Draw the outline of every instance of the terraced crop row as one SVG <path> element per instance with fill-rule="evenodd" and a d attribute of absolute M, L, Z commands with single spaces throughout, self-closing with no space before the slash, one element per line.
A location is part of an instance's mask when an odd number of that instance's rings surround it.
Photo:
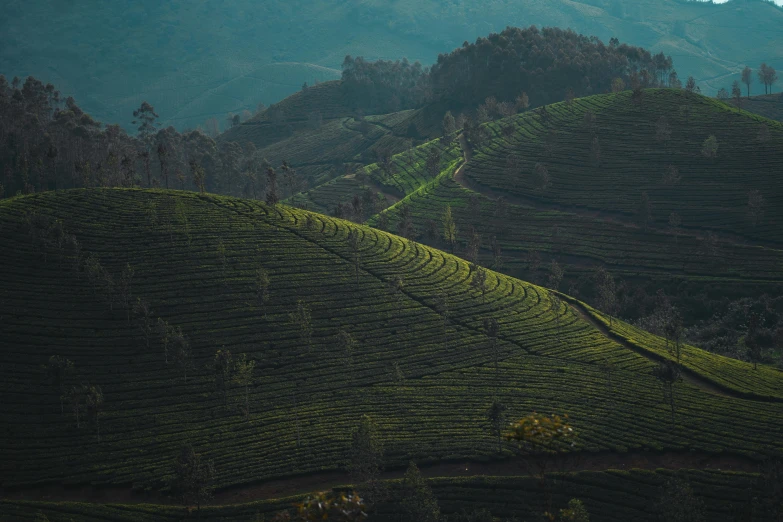
<path fill-rule="evenodd" d="M 627 471 L 612 470 L 601 472 L 584 472 L 550 475 L 553 480 L 552 505 L 556 508 L 564 507 L 571 498 L 581 499 L 590 514 L 590 520 L 596 522 L 659 521 L 659 506 L 667 483 L 675 476 L 690 484 L 696 497 L 703 502 L 709 520 L 718 522 L 735 520 L 744 515 L 748 521 L 765 521 L 764 502 L 769 500 L 769 492 L 759 481 L 759 475 L 711 470 L 653 471 L 633 470 Z M 540 516 L 547 507 L 537 479 L 526 477 L 480 477 L 429 479 L 443 514 L 486 509 L 500 519 L 515 517 L 523 519 Z M 143 505 L 101 505 L 66 502 L 55 503 L 15 501 L 0 501 L 0 516 L 11 522 L 31 521 L 40 512 L 53 522 L 74 520 L 74 522 L 180 520 L 184 513 L 183 507 Z M 300 497 L 281 499 L 228 506 L 202 507 L 202 520 L 245 520 L 262 519 L 297 501 Z M 381 521 L 399 521 L 398 507 L 387 503 L 372 519 Z M 399 481 L 390 481 L 393 492 L 400 486 Z"/>
<path fill-rule="evenodd" d="M 640 106 L 632 102 L 630 92 L 576 99 L 572 106 L 562 103 L 547 106 L 548 119 L 542 119 L 539 111 L 487 125 L 492 138 L 476 152 L 465 173 L 468 178 L 490 188 L 552 204 L 614 212 L 633 218 L 639 211 L 642 191 L 648 193 L 654 222 L 666 225 L 672 212 L 678 213 L 685 228 L 710 229 L 779 244 L 783 241 L 783 233 L 778 225 L 783 217 L 783 184 L 776 174 L 783 166 L 783 124 L 731 108 L 715 100 L 678 90 L 645 90 Z M 533 177 L 534 167 L 540 163 L 547 166 L 552 183 L 543 191 Z M 706 158 L 702 153 L 703 142 L 713 134 L 718 144 L 717 158 Z M 749 192 L 757 190 L 764 200 L 755 217 L 749 215 Z M 663 178 L 668 165 L 677 167 L 680 179 L 677 183 L 663 183 Z M 585 116 L 589 110 L 596 117 L 593 124 L 586 123 Z M 511 135 L 501 132 L 501 126 L 514 125 Z M 661 117 L 666 118 L 666 125 L 658 125 Z"/>
<path fill-rule="evenodd" d="M 493 395 L 501 398 L 514 416 L 534 410 L 569 413 L 581 432 L 581 449 L 682 448 L 759 454 L 781 449 L 783 405 L 720 397 L 686 383 L 677 385 L 680 408 L 674 429 L 665 425 L 668 413 L 651 372 L 654 363 L 607 338 L 563 304 L 555 311 L 547 290 L 489 271 L 483 297 L 466 262 L 437 250 L 373 229 L 294 209 L 229 198 L 176 192 L 129 190 L 77 190 L 4 200 L 0 205 L 3 276 L 0 280 L 0 405 L 3 485 L 55 482 L 132 484 L 149 488 L 162 488 L 181 443 L 188 440 L 215 462 L 220 486 L 338 467 L 345 460 L 350 431 L 362 413 L 372 413 L 382 428 L 390 465 L 402 465 L 409 459 L 467 458 L 494 453 L 495 445 L 482 420 Z M 194 367 L 187 377 L 165 362 L 161 340 L 153 335 L 148 346 L 136 320 L 128 321 L 120 303 L 110 307 L 84 274 L 71 269 L 73 253 L 31 236 L 26 217 L 32 212 L 57 220 L 117 279 L 127 263 L 135 269 L 130 293 L 147 301 L 154 315 L 183 330 L 191 343 Z M 44 366 L 52 354 L 72 359 L 78 369 L 74 381 L 102 385 L 106 402 L 99 443 L 93 426 L 76 429 L 71 415 L 61 416 L 58 390 L 47 382 Z M 236 385 L 230 389 L 228 412 L 213 387 L 208 361 L 222 347 L 257 361 L 256 380 L 249 390 L 250 419 L 237 413 L 245 391 Z M 269 272 L 269 300 L 260 303 L 255 283 L 259 267 Z M 483 319 L 494 316 L 500 326 L 496 344 L 484 333 Z M 336 340 L 340 329 L 349 332 L 358 342 L 350 355 Z M 310 329 L 292 317 L 300 301 L 311 310 Z M 358 250 L 349 247 L 349 231 L 359 233 Z M 705 368 L 705 375 L 724 375 L 723 368 Z M 354 263 L 358 252 L 358 282 Z"/>

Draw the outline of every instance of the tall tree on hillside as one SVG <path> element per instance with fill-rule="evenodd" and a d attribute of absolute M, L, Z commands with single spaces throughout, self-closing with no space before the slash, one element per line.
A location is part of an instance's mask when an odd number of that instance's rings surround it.
<path fill-rule="evenodd" d="M 478 263 L 478 259 L 481 246 L 481 237 L 477 230 L 471 225 L 469 229 L 465 255 L 467 260 L 474 265 Z"/>
<path fill-rule="evenodd" d="M 358 229 L 351 228 L 347 237 L 347 241 L 350 248 L 353 259 L 354 270 L 356 279 L 356 284 L 359 285 L 360 261 L 360 242 Z"/>
<path fill-rule="evenodd" d="M 452 133 L 456 131 L 456 121 L 451 112 L 447 111 L 443 119 L 442 123 L 442 127 L 443 137 L 448 136 L 452 134 Z"/>
<path fill-rule="evenodd" d="M 555 290 L 558 290 L 563 279 L 564 275 L 564 271 L 557 261 L 555 259 L 551 259 L 548 282 L 549 287 Z"/>
<path fill-rule="evenodd" d="M 473 278 L 472 278 L 470 283 L 471 287 L 481 292 L 482 300 L 482 304 L 485 303 L 485 299 L 486 293 L 488 289 L 487 271 L 482 266 L 473 264 L 471 266 L 473 274 Z"/>
<path fill-rule="evenodd" d="M 372 508 L 385 497 L 385 489 L 380 479 L 383 468 L 383 445 L 377 424 L 368 415 L 363 415 L 358 425 L 352 432 L 348 463 L 348 467 L 351 477 L 351 482 L 356 485 L 359 492 Z"/>
<path fill-rule="evenodd" d="M 196 453 L 192 445 L 186 444 L 182 448 L 174 467 L 174 477 L 170 485 L 172 491 L 185 506 L 196 502 L 198 515 L 200 518 L 200 505 L 208 501 L 212 496 L 215 471 L 213 461 L 204 459 L 201 455 Z"/>
<path fill-rule="evenodd" d="M 161 174 L 165 181 L 165 186 L 168 190 L 169 186 L 168 168 L 167 157 L 168 151 L 164 143 L 159 143 L 156 151 L 159 159 Z"/>
<path fill-rule="evenodd" d="M 296 328 L 299 333 L 302 342 L 306 347 L 309 352 L 312 348 L 312 332 L 313 334 L 312 320 L 310 308 L 304 300 L 298 300 L 296 310 L 288 315 L 290 324 Z"/>
<path fill-rule="evenodd" d="M 49 359 L 46 367 L 47 375 L 52 385 L 56 387 L 59 393 L 61 408 L 61 414 L 64 414 L 64 408 L 63 403 L 65 399 L 67 385 L 71 376 L 75 370 L 74 363 L 68 359 L 58 355 L 52 355 Z"/>
<path fill-rule="evenodd" d="M 89 420 L 90 420 L 95 424 L 98 441 L 100 442 L 100 415 L 103 410 L 104 402 L 104 398 L 102 390 L 100 386 L 94 385 L 87 388 L 85 399 L 86 412 Z"/>
<path fill-rule="evenodd" d="M 742 102 L 741 87 L 739 82 L 735 80 L 732 85 L 731 97 L 734 101 L 736 107 L 741 110 L 742 106 Z"/>
<path fill-rule="evenodd" d="M 254 378 L 253 374 L 255 369 L 256 361 L 252 360 L 248 360 L 247 355 L 243 353 L 234 361 L 234 373 L 232 378 L 232 382 L 244 388 L 245 402 L 243 410 L 246 420 L 249 420 L 249 388 L 252 384 L 253 386 Z"/>
<path fill-rule="evenodd" d="M 400 210 L 400 220 L 398 223 L 398 234 L 403 237 L 409 240 L 413 240 L 416 235 L 416 230 L 413 221 L 413 217 L 411 207 L 409 204 L 402 204 Z"/>
<path fill-rule="evenodd" d="M 145 101 L 144 101 L 138 109 L 134 110 L 133 115 L 135 119 L 131 122 L 135 125 L 138 125 L 138 134 L 141 140 L 145 142 L 149 142 L 159 126 L 156 122 L 158 115 L 155 111 L 152 105 Z"/>
<path fill-rule="evenodd" d="M 613 317 L 617 312 L 618 308 L 617 289 L 614 279 L 609 272 L 601 266 L 596 273 L 595 278 L 597 291 L 598 303 L 600 309 L 609 316 L 610 328 L 613 323 Z"/>
<path fill-rule="evenodd" d="M 457 230 L 455 222 L 453 218 L 450 205 L 447 206 L 442 219 L 444 240 L 449 244 L 451 253 L 453 254 L 457 236 Z"/>
<path fill-rule="evenodd" d="M 691 92 L 698 92 L 701 90 L 697 87 L 695 78 L 693 76 L 689 76 L 686 82 L 685 87 L 686 91 Z"/>
<path fill-rule="evenodd" d="M 426 164 L 426 169 L 429 175 L 433 178 L 437 177 L 440 172 L 441 156 L 441 150 L 434 146 L 429 149 L 427 153 Z"/>
<path fill-rule="evenodd" d="M 256 304 L 264 311 L 264 315 L 266 318 L 266 304 L 269 300 L 270 296 L 269 292 L 270 280 L 268 271 L 261 267 L 256 270 L 254 284 L 254 288 L 256 295 Z"/>
<path fill-rule="evenodd" d="M 644 190 L 641 194 L 637 213 L 640 226 L 646 231 L 648 230 L 653 221 L 652 206 L 648 193 Z"/>
<path fill-rule="evenodd" d="M 752 69 L 746 65 L 742 72 L 742 83 L 746 84 L 747 90 L 747 94 L 748 100 L 750 97 L 750 86 L 753 80 Z"/>
<path fill-rule="evenodd" d="M 664 403 L 668 402 L 671 410 L 671 415 L 672 425 L 675 421 L 675 408 L 676 404 L 675 395 L 675 384 L 681 380 L 681 371 L 678 365 L 671 361 L 665 360 L 653 369 L 653 375 L 661 384 L 663 392 Z"/>
<path fill-rule="evenodd" d="M 266 202 L 268 205 L 275 206 L 280 200 L 277 184 L 277 175 L 275 171 L 272 167 L 267 167 L 267 185 Z"/>
<path fill-rule="evenodd" d="M 224 403 L 224 407 L 228 409 L 228 386 L 234 370 L 234 363 L 232 353 L 224 348 L 216 351 L 211 363 L 211 367 L 215 389 L 218 394 L 222 395 Z"/>
<path fill-rule="evenodd" d="M 496 438 L 498 454 L 501 454 L 503 449 L 502 444 L 503 432 L 507 424 L 506 406 L 496 399 L 492 403 L 486 414 L 490 433 L 494 437 Z"/>
<path fill-rule="evenodd" d="M 411 461 L 406 471 L 402 482 L 400 506 L 407 517 L 407 520 L 419 522 L 438 522 L 441 516 L 437 501 L 430 487 L 422 476 L 420 471 L 413 461 Z"/>
<path fill-rule="evenodd" d="M 716 138 L 714 135 L 710 135 L 703 143 L 702 148 L 702 155 L 707 158 L 713 159 L 717 157 L 718 149 L 718 143 Z"/>

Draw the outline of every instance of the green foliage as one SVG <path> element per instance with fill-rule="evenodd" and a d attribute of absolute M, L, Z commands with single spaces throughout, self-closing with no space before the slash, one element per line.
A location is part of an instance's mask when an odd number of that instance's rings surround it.
<path fill-rule="evenodd" d="M 412 460 L 406 471 L 404 476 L 400 493 L 401 497 L 399 503 L 402 510 L 409 518 L 409 520 L 415 520 L 419 522 L 437 522 L 440 518 L 440 510 L 436 499 L 430 487 L 422 476 L 420 470 Z"/>

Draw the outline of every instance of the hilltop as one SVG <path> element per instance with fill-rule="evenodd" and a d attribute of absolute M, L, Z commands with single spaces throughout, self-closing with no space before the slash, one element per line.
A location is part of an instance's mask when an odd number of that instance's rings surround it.
<path fill-rule="evenodd" d="M 407 58 L 429 64 L 437 56 L 489 32 L 498 32 L 508 26 L 558 26 L 607 40 L 612 37 L 675 57 L 682 75 L 693 75 L 708 95 L 728 86 L 746 64 L 756 68 L 763 60 L 783 71 L 779 53 L 782 10 L 762 1 L 714 3 L 673 0 L 611 1 L 600 0 L 533 2 L 500 1 L 489 4 L 470 0 L 455 3 L 445 10 L 437 0 L 373 3 L 338 2 L 325 11 L 320 4 L 306 1 L 253 3 L 243 0 L 226 7 L 207 3 L 195 8 L 188 2 L 119 1 L 109 8 L 41 0 L 5 2 L 0 30 L 7 38 L 0 56 L 0 72 L 7 75 L 32 76 L 62 86 L 63 92 L 82 100 L 86 111 L 100 120 L 130 124 L 132 111 L 145 99 L 159 109 L 164 125 L 191 128 L 216 115 L 221 121 L 230 112 L 254 111 L 258 102 L 271 104 L 300 89 L 303 83 L 338 79 L 343 58 L 349 54 L 373 60 Z M 78 41 L 78 52 L 67 51 Z"/>

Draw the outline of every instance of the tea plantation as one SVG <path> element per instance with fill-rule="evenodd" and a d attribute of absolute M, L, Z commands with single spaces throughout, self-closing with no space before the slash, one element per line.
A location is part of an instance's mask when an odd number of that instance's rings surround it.
<path fill-rule="evenodd" d="M 493 396 L 507 404 L 512 417 L 535 411 L 568 413 L 580 436 L 574 451 L 689 450 L 736 453 L 756 459 L 783 448 L 782 372 L 722 359 L 689 347 L 684 363 L 703 380 L 737 393 L 719 394 L 690 381 L 676 384 L 678 411 L 672 424 L 649 358 L 609 338 L 565 303 L 554 309 L 549 291 L 489 270 L 484 284 L 477 284 L 478 273 L 457 257 L 374 229 L 279 205 L 183 192 L 92 189 L 30 195 L 0 202 L 3 276 L 0 280 L 0 347 L 2 487 L 55 483 L 131 484 L 138 489 L 164 489 L 180 445 L 187 440 L 215 462 L 218 488 L 339 467 L 345 462 L 350 432 L 364 412 L 373 415 L 382 430 L 389 467 L 408 462 L 489 456 L 498 452 L 484 419 Z M 76 368 L 68 382 L 101 385 L 106 402 L 97 420 L 82 418 L 79 428 L 67 400 L 62 414 L 59 388 L 47 376 L 46 362 L 56 355 L 72 360 Z M 218 391 L 210 364 L 219 349 L 257 362 L 249 389 L 235 384 Z M 650 352 L 660 352 L 660 340 L 616 327 Z M 182 334 L 174 341 L 145 326 L 160 319 Z M 500 326 L 496 337 L 487 336 L 485 318 L 495 318 Z M 147 313 L 125 307 L 139 299 L 146 303 Z M 248 417 L 239 411 L 247 399 Z"/>

